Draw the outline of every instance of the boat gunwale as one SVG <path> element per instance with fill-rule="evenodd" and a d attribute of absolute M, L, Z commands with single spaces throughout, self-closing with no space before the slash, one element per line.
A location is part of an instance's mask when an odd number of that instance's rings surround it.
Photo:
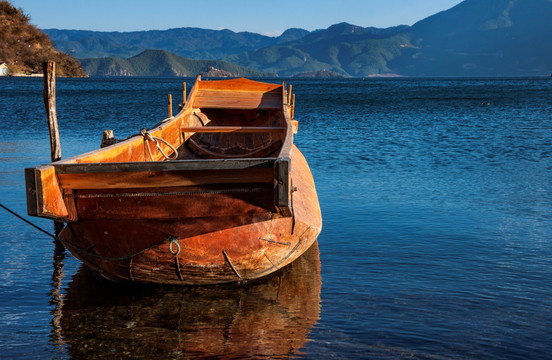
<path fill-rule="evenodd" d="M 52 163 L 58 174 L 96 173 L 123 172 L 166 171 L 201 170 L 232 170 L 256 168 L 272 168 L 279 159 L 278 157 L 272 157 L 268 158 L 248 158 L 226 159 L 179 160 L 148 162 L 116 162 L 94 163 L 72 163 L 66 164 Z"/>

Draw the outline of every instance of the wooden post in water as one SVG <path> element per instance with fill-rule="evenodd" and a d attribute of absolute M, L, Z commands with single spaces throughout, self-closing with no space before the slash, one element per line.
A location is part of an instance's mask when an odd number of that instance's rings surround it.
<path fill-rule="evenodd" d="M 52 162 L 61 160 L 61 150 L 56 108 L 55 89 L 55 61 L 48 61 L 43 63 L 43 95 L 50 137 L 51 157 Z M 61 325 L 62 310 L 64 303 L 61 288 L 61 283 L 64 276 L 63 269 L 63 260 L 65 256 L 64 248 L 57 238 L 54 241 L 55 246 L 54 255 L 54 270 L 52 276 L 52 281 L 51 302 L 55 307 L 52 320 L 53 330 L 53 337 L 59 349 L 63 349 L 65 345 L 62 334 Z M 54 227 L 55 235 L 58 236 L 64 226 L 63 222 L 54 221 Z"/>
<path fill-rule="evenodd" d="M 48 124 L 50 138 L 51 158 L 52 163 L 61 159 L 61 149 L 59 131 L 57 119 L 56 104 L 56 92 L 55 69 L 55 62 L 51 60 L 43 63 L 43 96 L 46 113 Z M 54 228 L 57 236 L 64 226 L 63 222 L 54 221 Z"/>
<path fill-rule="evenodd" d="M 173 115 L 172 114 L 173 111 L 172 110 L 172 95 L 170 94 L 168 94 L 168 116 L 170 119 Z"/>
<path fill-rule="evenodd" d="M 55 88 L 55 62 L 53 61 L 43 62 L 44 89 L 43 90 L 44 102 L 48 123 L 50 137 L 51 157 L 51 161 L 54 162 L 61 159 L 61 152 L 59 132 L 56 109 Z"/>

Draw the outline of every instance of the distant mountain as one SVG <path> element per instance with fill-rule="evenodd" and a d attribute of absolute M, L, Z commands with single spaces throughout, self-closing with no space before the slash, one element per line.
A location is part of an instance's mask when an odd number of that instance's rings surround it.
<path fill-rule="evenodd" d="M 389 66 L 393 71 L 410 76 L 504 76 L 549 75 L 552 71 L 552 48 L 548 45 L 552 36 L 552 28 L 550 21 L 552 17 L 552 0 L 467 0 L 452 8 L 425 19 L 413 25 L 409 31 L 411 42 L 415 46 L 403 49 L 401 56 L 389 61 Z"/>
<path fill-rule="evenodd" d="M 277 72 L 279 75 L 288 76 L 301 72 L 311 72 L 325 69 L 352 76 L 388 76 L 394 74 L 406 76 L 539 76 L 552 74 L 552 49 L 548 44 L 552 36 L 552 0 L 467 0 L 454 7 L 427 18 L 409 27 L 402 26 L 385 29 L 364 28 L 344 23 L 331 26 L 326 30 L 310 33 L 301 39 L 283 44 L 271 46 L 228 57 L 227 60 L 249 67 Z"/>
<path fill-rule="evenodd" d="M 49 60 L 53 60 L 57 62 L 56 70 L 57 76 L 83 76 L 85 75 L 78 61 L 71 57 L 56 50 L 53 43 L 46 34 L 29 23 L 29 17 L 21 10 L 14 7 L 7 1 L 0 1 L 0 63 L 7 63 L 10 75 L 17 75 L 21 73 L 42 73 L 42 62 Z"/>
<path fill-rule="evenodd" d="M 318 70 L 320 71 L 305 72 L 299 73 L 292 76 L 292 77 L 301 78 L 308 78 L 329 79 L 334 79 L 347 78 L 348 76 L 343 75 L 339 73 L 327 70 Z"/>
<path fill-rule="evenodd" d="M 186 58 L 195 59 L 222 59 L 228 56 L 267 46 L 295 40 L 304 36 L 310 32 L 302 29 L 289 29 L 278 37 L 271 37 L 248 32 L 235 32 L 228 30 L 211 30 L 196 28 L 174 28 L 176 29 L 127 32 L 105 32 L 93 31 L 48 29 L 44 30 L 56 44 L 57 49 L 71 54 L 79 59 L 99 57 L 112 57 L 129 58 L 149 49 L 162 49 Z"/>
<path fill-rule="evenodd" d="M 402 48 L 410 46 L 410 37 L 407 33 L 409 26 L 399 26 L 385 29 L 373 28 L 365 28 L 345 23 L 341 23 L 332 26 L 325 30 L 313 32 L 300 39 L 282 44 L 266 47 L 241 54 L 227 57 L 227 60 L 245 66 L 266 71 L 276 72 L 281 76 L 292 76 L 298 73 L 309 73 L 327 70 L 347 76 L 361 77 L 377 73 L 387 73 L 391 72 L 387 65 L 387 61 L 400 54 Z"/>
<path fill-rule="evenodd" d="M 163 50 L 147 50 L 136 56 L 126 59 L 117 58 L 113 57 L 85 59 L 81 60 L 82 65 L 87 74 L 91 76 L 140 76 L 163 77 L 193 77 L 199 74 L 202 74 L 207 77 L 249 77 L 260 78 L 277 75 L 269 74 L 232 64 L 225 61 L 209 60 L 197 60 L 187 59 Z"/>
<path fill-rule="evenodd" d="M 125 33 L 108 33 L 62 30 L 46 30 L 63 51 L 72 51 L 78 57 L 88 56 L 95 57 L 115 56 L 127 58 L 149 48 L 164 49 L 185 57 L 195 59 L 221 59 L 258 71 L 275 73 L 279 76 L 293 76 L 300 74 L 307 76 L 328 76 L 328 74 L 357 77 L 378 76 L 539 76 L 552 74 L 552 48 L 548 45 L 552 36 L 552 0 L 465 0 L 457 6 L 429 17 L 411 26 L 399 26 L 382 29 L 370 27 L 366 28 L 345 23 L 336 24 L 327 29 L 310 32 L 300 29 L 289 29 L 277 38 L 250 33 L 237 33 L 227 30 L 216 31 L 191 28 Z"/>

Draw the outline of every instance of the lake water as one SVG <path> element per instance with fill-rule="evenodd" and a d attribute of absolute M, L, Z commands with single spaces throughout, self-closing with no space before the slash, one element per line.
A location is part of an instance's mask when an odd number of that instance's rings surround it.
<path fill-rule="evenodd" d="M 264 280 L 243 285 L 191 288 L 125 286 L 99 279 L 46 236 L 0 208 L 0 358 L 149 358 L 178 359 L 184 358 L 425 359 L 552 359 L 552 79 L 442 79 L 292 80 L 300 129 L 294 140 L 308 160 L 315 179 L 323 216 L 323 229 L 316 246 L 292 266 Z M 63 158 L 98 148 L 103 130 L 112 128 L 119 139 L 134 134 L 166 117 L 166 95 L 172 92 L 175 103 L 181 98 L 182 79 L 57 79 L 57 106 Z M 49 162 L 49 141 L 42 99 L 42 79 L 0 78 L 0 203 L 21 214 L 26 214 L 23 168 Z M 26 217 L 52 233 L 51 221 Z"/>

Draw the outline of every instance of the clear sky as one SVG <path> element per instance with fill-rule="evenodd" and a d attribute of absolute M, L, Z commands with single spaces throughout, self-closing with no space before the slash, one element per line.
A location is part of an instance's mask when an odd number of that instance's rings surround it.
<path fill-rule="evenodd" d="M 32 24 L 42 29 L 50 28 L 107 31 L 163 30 L 180 27 L 198 27 L 206 29 L 229 29 L 236 32 L 247 31 L 276 36 L 288 28 L 302 28 L 308 30 L 324 29 L 334 24 L 345 22 L 364 27 L 386 27 L 404 24 L 410 25 L 429 16 L 457 5 L 462 0 L 195 0 L 49 0 L 9 0 L 16 8 L 21 8 L 30 16 Z"/>

